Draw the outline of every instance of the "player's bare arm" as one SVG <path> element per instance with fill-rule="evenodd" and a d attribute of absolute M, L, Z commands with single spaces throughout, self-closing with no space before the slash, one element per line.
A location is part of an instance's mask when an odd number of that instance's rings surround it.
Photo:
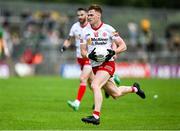
<path fill-rule="evenodd" d="M 127 47 L 124 41 L 121 37 L 118 37 L 118 38 L 114 40 L 114 42 L 117 46 L 118 47 L 114 50 L 116 54 L 118 54 L 126 50 L 127 48 Z"/>
<path fill-rule="evenodd" d="M 81 44 L 80 46 L 81 50 L 81 54 L 83 58 L 88 58 L 88 55 L 87 48 L 86 44 Z"/>
<path fill-rule="evenodd" d="M 64 42 L 62 46 L 60 46 L 59 51 L 62 53 L 72 44 L 75 38 L 73 36 L 69 36 Z"/>
<path fill-rule="evenodd" d="M 67 48 L 74 42 L 74 37 L 73 36 L 69 36 L 64 42 L 63 46 Z"/>

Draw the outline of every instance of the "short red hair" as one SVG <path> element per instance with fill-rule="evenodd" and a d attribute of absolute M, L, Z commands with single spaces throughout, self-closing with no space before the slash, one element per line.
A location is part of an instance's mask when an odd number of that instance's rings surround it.
<path fill-rule="evenodd" d="M 90 10 L 94 10 L 102 14 L 102 10 L 100 6 L 96 4 L 94 4 L 90 5 L 90 7 L 88 8 L 88 12 Z"/>

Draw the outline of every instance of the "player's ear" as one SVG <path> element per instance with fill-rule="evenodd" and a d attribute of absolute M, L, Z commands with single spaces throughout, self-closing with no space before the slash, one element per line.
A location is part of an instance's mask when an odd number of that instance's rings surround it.
<path fill-rule="evenodd" d="M 96 11 L 96 15 L 99 17 L 97 18 L 101 18 L 101 13 L 97 12 Z"/>
<path fill-rule="evenodd" d="M 99 12 L 98 17 L 101 18 L 101 14 Z"/>

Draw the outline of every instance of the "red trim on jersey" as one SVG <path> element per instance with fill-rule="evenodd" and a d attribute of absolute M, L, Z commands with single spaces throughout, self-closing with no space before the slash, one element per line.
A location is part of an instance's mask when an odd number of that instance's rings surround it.
<path fill-rule="evenodd" d="M 97 27 L 93 27 L 91 26 L 92 29 L 96 31 L 97 30 L 100 28 L 101 28 L 101 26 L 105 23 L 101 22 L 101 24 Z"/>

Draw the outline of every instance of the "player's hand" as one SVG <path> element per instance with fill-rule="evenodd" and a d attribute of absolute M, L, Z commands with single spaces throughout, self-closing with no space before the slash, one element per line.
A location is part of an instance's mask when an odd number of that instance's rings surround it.
<path fill-rule="evenodd" d="M 94 48 L 90 54 L 89 53 L 88 58 L 97 62 L 97 56 L 95 50 L 97 48 Z"/>
<path fill-rule="evenodd" d="M 107 56 L 106 54 L 106 58 L 105 61 L 109 61 L 115 54 L 115 51 L 110 49 L 107 49 L 108 53 L 109 52 Z"/>
<path fill-rule="evenodd" d="M 63 53 L 67 48 L 63 45 L 64 46 L 60 46 L 59 49 L 60 53 Z"/>

